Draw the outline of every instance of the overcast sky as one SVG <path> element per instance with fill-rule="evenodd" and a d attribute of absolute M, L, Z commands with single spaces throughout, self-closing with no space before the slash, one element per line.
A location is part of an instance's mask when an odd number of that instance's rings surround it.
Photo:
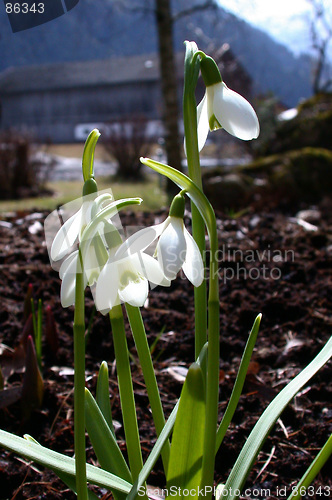
<path fill-rule="evenodd" d="M 268 32 L 276 39 L 286 44 L 296 53 L 307 50 L 310 46 L 310 42 L 309 27 L 311 12 L 310 2 L 306 0 L 218 0 L 221 5 L 238 16 Z M 331 0 L 323 0 L 323 4 L 326 5 L 332 20 L 332 4 Z M 332 53 L 332 46 L 330 48 Z"/>

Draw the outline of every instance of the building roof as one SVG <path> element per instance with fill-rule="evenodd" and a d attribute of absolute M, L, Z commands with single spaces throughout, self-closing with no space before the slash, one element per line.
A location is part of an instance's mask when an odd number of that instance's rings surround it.
<path fill-rule="evenodd" d="M 159 61 L 156 54 L 145 55 L 122 58 L 115 58 L 103 60 L 96 60 L 80 62 L 72 62 L 58 63 L 17 67 L 8 68 L 0 74 L 0 92 L 2 94 L 61 89 L 77 88 L 124 83 L 148 81 L 154 81 L 159 79 Z M 183 53 L 181 56 L 183 62 Z"/>

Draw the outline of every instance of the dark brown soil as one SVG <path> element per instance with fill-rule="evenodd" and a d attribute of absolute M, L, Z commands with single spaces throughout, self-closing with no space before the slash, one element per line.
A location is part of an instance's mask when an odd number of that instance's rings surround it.
<path fill-rule="evenodd" d="M 332 200 L 323 200 L 307 218 L 317 229 L 299 224 L 295 217 L 299 210 L 313 207 L 266 207 L 262 210 L 251 209 L 236 219 L 219 213 L 220 247 L 221 363 L 220 418 L 226 406 L 249 331 L 257 314 L 263 313 L 261 329 L 243 394 L 229 431 L 217 456 L 215 476 L 217 484 L 223 482 L 257 419 L 271 399 L 317 354 L 331 335 L 332 321 L 331 267 L 332 263 Z M 49 305 L 55 317 L 59 338 L 59 348 L 55 355 L 44 340 L 43 371 L 45 390 L 42 408 L 34 410 L 30 418 L 24 420 L 19 401 L 0 410 L 0 428 L 18 435 L 29 433 L 43 445 L 73 456 L 73 377 L 70 370 L 73 366 L 72 331 L 73 309 L 61 309 L 59 301 L 60 279 L 49 263 L 42 227 L 34 223 L 43 221 L 46 214 L 20 214 L 6 215 L 0 223 L 0 343 L 13 348 L 19 344 L 23 330 L 24 297 L 31 282 L 35 300 L 41 298 L 45 307 Z M 330 434 L 332 427 L 331 390 L 331 365 L 326 365 L 310 382 L 286 410 L 265 443 L 246 485 L 246 498 L 286 498 Z M 179 277 L 169 289 L 157 288 L 151 291 L 148 306 L 142 309 L 150 345 L 161 332 L 153 355 L 166 415 L 170 412 L 180 393 L 182 384 L 166 370 L 171 366 L 189 366 L 194 358 L 193 315 L 193 289 L 189 282 Z M 53 474 L 0 448 L 0 499 L 71 499 L 76 497 Z M 114 420 L 121 422 L 112 338 L 108 319 L 96 313 L 87 343 L 87 385 L 94 394 L 97 372 L 101 361 L 107 360 L 110 370 L 110 386 Z M 128 342 L 132 356 L 132 370 L 143 452 L 146 457 L 156 439 L 151 421 L 143 378 L 136 357 L 134 344 L 128 328 Z M 315 480 L 311 498 L 328 498 L 332 483 L 327 464 Z M 124 225 L 146 225 L 165 218 L 167 213 L 161 212 L 154 214 L 128 214 L 122 220 Z M 164 480 L 158 463 L 148 482 L 163 487 Z M 20 383 L 23 374 L 13 373 L 5 383 L 10 388 Z M 93 302 L 87 293 L 87 322 L 93 312 Z M 87 440 L 87 451 L 90 462 L 96 463 L 91 445 Z M 125 448 L 123 430 L 121 426 L 117 433 L 121 448 Z M 103 499 L 112 498 L 103 491 Z M 37 234 L 30 232 L 33 223 Z"/>

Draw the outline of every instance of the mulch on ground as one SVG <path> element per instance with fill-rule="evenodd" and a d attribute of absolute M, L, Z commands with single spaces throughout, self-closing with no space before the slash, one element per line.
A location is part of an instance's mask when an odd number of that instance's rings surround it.
<path fill-rule="evenodd" d="M 223 213 L 218 213 L 218 228 L 220 235 L 220 321 L 221 325 L 220 418 L 225 410 L 249 331 L 257 314 L 263 314 L 260 332 L 242 397 L 229 431 L 217 456 L 215 476 L 217 484 L 224 481 L 253 426 L 266 406 L 283 387 L 313 359 L 330 337 L 332 326 L 332 201 L 327 199 L 316 206 L 272 206 L 261 209 L 252 208 L 235 218 Z M 30 283 L 36 301 L 40 298 L 53 312 L 58 333 L 59 347 L 55 354 L 44 339 L 43 356 L 44 397 L 42 407 L 33 411 L 29 419 L 24 419 L 19 401 L 0 409 L 0 428 L 18 435 L 29 433 L 43 445 L 73 456 L 73 346 L 72 337 L 73 309 L 62 309 L 59 301 L 60 281 L 57 273 L 51 269 L 44 240 L 43 227 L 45 213 L 16 213 L 5 215 L 0 223 L 0 340 L 2 353 L 16 347 L 21 340 L 24 324 L 24 300 Z M 331 388 L 331 364 L 328 364 L 309 382 L 283 414 L 265 443 L 246 485 L 246 498 L 282 498 L 289 494 L 332 431 Z M 146 306 L 142 310 L 150 345 L 159 337 L 153 353 L 158 381 L 166 414 L 170 413 L 181 391 L 182 382 L 178 367 L 188 367 L 194 359 L 194 306 L 192 285 L 180 275 L 169 289 L 158 287 L 151 291 Z M 76 497 L 53 474 L 26 460 L 0 448 L 0 499 L 70 499 Z M 114 419 L 120 423 L 117 435 L 121 448 L 125 451 L 112 339 L 108 318 L 96 313 L 92 320 L 87 343 L 86 375 L 88 388 L 94 393 L 99 364 L 106 359 L 110 370 L 110 390 Z M 146 458 L 156 439 L 152 423 L 143 379 L 132 338 L 128 327 L 128 340 L 143 453 Z M 121 217 L 123 225 L 147 225 L 162 221 L 168 213 L 161 211 L 150 214 L 129 212 Z M 332 484 L 327 464 L 315 480 L 311 498 L 327 498 Z M 149 480 L 152 485 L 165 486 L 158 462 Z M 22 373 L 14 372 L 6 381 L 6 387 L 13 387 L 22 381 Z M 87 292 L 87 324 L 93 314 L 93 301 Z M 87 454 L 91 463 L 97 463 L 91 445 L 87 439 Z M 190 226 L 189 212 L 186 216 L 186 226 Z M 106 491 L 103 499 L 111 498 Z"/>

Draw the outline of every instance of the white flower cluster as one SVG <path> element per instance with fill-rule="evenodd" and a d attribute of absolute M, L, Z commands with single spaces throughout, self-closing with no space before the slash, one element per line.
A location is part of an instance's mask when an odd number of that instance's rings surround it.
<path fill-rule="evenodd" d="M 198 248 L 193 238 L 186 229 L 182 218 L 170 215 L 163 223 L 137 231 L 124 241 L 110 218 L 100 216 L 105 207 L 117 203 L 112 200 L 111 196 L 100 195 L 95 197 L 84 197 L 81 208 L 64 223 L 53 238 L 48 236 L 50 260 L 53 265 L 60 261 L 59 274 L 62 281 L 61 290 L 61 301 L 63 308 L 75 304 L 76 272 L 82 272 L 80 262 L 83 262 L 84 284 L 90 286 L 94 297 L 96 308 L 104 314 L 120 303 L 127 303 L 133 306 L 143 306 L 148 296 L 149 287 L 158 285 L 169 286 L 176 277 L 181 268 L 189 280 L 197 287 L 202 283 L 204 276 L 203 262 Z M 155 257 L 150 256 L 145 250 L 157 240 Z M 45 233 L 50 224 L 45 220 Z"/>

